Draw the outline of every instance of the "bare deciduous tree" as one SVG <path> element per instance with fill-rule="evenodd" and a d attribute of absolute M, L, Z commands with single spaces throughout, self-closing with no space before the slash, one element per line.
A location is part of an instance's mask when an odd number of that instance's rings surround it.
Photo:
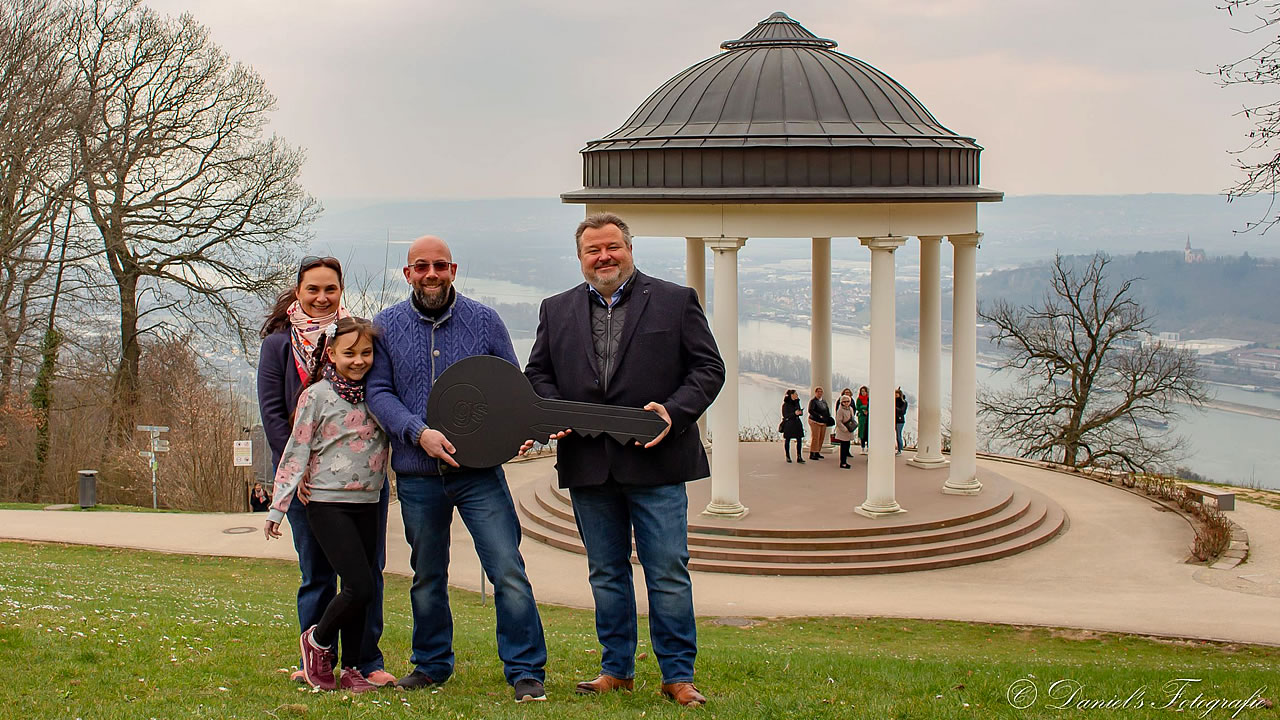
<path fill-rule="evenodd" d="M 1194 355 L 1150 341 L 1151 318 L 1129 294 L 1136 279 L 1125 280 L 1113 289 L 1107 279 L 1108 257 L 1097 253 L 1085 263 L 1057 256 L 1051 269 L 1050 286 L 1040 306 L 1015 307 L 1001 299 L 979 313 L 984 321 L 995 326 L 994 341 L 1010 353 L 1003 366 L 1019 373 L 1016 386 L 1003 391 L 982 393 L 978 408 L 990 433 L 1009 442 L 1023 456 L 1058 462 L 1071 467 L 1097 466 L 1141 470 L 1170 462 L 1177 456 L 1183 440 L 1163 429 L 1177 415 L 1180 403 L 1199 407 L 1207 398 Z"/>
<path fill-rule="evenodd" d="M 253 69 L 232 62 L 190 15 L 168 20 L 133 0 L 79 0 L 73 5 L 70 46 L 78 78 L 88 96 L 89 114 L 79 133 L 80 201 L 99 233 L 103 256 L 118 296 L 120 357 L 113 384 L 112 431 L 121 441 L 130 435 L 138 388 L 140 335 L 166 322 L 211 333 L 230 329 L 247 338 L 252 315 L 260 313 L 259 297 L 270 295 L 287 281 L 294 253 L 307 241 L 306 230 L 320 208 L 298 183 L 304 153 L 263 134 L 275 100 Z"/>
<path fill-rule="evenodd" d="M 50 291 L 43 282 L 50 268 L 57 264 L 59 240 L 68 237 L 56 231 L 56 219 L 66 211 L 66 201 L 71 181 L 72 130 L 80 109 L 71 71 L 60 43 L 65 26 L 64 10 L 50 0 L 0 0 L 0 402 L 16 388 L 20 343 L 43 323 L 40 311 Z"/>
<path fill-rule="evenodd" d="M 1227 190 L 1228 200 L 1262 194 L 1270 196 L 1272 202 L 1265 217 L 1247 224 L 1246 230 L 1260 229 L 1264 233 L 1280 220 L 1275 205 L 1280 175 L 1280 116 L 1280 99 L 1248 104 L 1236 114 L 1252 121 L 1253 126 L 1247 135 L 1247 144 L 1233 152 L 1236 165 L 1243 178 Z M 1274 86 L 1280 82 L 1280 39 L 1275 32 L 1280 23 L 1280 3 L 1276 0 L 1219 0 L 1217 7 L 1234 17 L 1253 15 L 1241 33 L 1252 36 L 1268 36 L 1257 50 L 1246 56 L 1218 66 L 1216 72 L 1219 83 L 1224 86 L 1241 85 Z"/>

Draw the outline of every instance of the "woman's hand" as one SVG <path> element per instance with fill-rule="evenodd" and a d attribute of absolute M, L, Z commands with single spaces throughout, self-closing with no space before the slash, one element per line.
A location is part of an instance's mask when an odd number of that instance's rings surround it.
<path fill-rule="evenodd" d="M 281 537 L 282 534 L 279 530 L 279 523 L 271 520 L 267 520 L 264 527 L 264 533 L 267 540 Z"/>

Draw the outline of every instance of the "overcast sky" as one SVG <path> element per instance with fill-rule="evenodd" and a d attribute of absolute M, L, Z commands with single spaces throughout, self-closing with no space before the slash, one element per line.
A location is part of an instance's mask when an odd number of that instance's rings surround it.
<path fill-rule="evenodd" d="M 908 88 L 945 126 L 982 144 L 982 185 L 1012 194 L 1216 193 L 1235 179 L 1228 150 L 1240 147 L 1248 122 L 1233 116 L 1249 98 L 1249 89 L 1220 89 L 1210 75 L 1218 63 L 1248 54 L 1265 39 L 1236 32 L 1250 23 L 1214 10 L 1215 0 L 795 0 L 510 1 L 483 0 L 150 0 L 149 4 L 167 15 L 190 11 L 233 58 L 255 67 L 279 100 L 273 130 L 309 153 L 303 183 L 321 200 L 549 197 L 581 187 L 580 148 L 618 127 L 651 92 L 683 69 L 718 52 L 721 40 L 739 37 L 775 10 L 782 10 L 820 36 L 838 41 L 837 50 L 875 65 Z"/>

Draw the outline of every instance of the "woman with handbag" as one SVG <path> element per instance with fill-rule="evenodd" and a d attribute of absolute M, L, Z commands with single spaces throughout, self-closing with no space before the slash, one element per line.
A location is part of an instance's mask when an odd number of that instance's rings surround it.
<path fill-rule="evenodd" d="M 851 454 L 851 444 L 856 425 L 855 416 L 850 396 L 841 394 L 835 416 L 834 437 L 840 446 L 840 468 L 847 469 L 852 468 L 848 461 Z"/>
<path fill-rule="evenodd" d="M 835 424 L 834 419 L 831 415 L 829 406 L 823 399 L 823 388 L 817 386 L 813 392 L 813 396 L 810 401 L 808 409 L 811 438 L 809 460 L 820 460 L 825 458 L 819 453 L 825 441 L 827 429 Z"/>
<path fill-rule="evenodd" d="M 792 462 L 790 454 L 790 443 L 794 438 L 796 447 L 796 461 L 801 464 L 806 463 L 801 454 L 801 445 L 804 432 L 802 420 L 803 412 L 797 390 L 790 389 L 784 395 L 781 411 L 782 417 L 779 427 L 779 432 L 783 435 L 786 459 L 788 463 Z"/>

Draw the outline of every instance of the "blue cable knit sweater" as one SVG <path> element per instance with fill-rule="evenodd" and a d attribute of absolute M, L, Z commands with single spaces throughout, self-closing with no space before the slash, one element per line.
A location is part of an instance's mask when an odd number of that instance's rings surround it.
<path fill-rule="evenodd" d="M 378 313 L 373 322 L 382 332 L 375 342 L 374 362 L 367 376 L 366 396 L 369 407 L 388 435 L 392 449 L 391 467 L 399 474 L 430 475 L 439 473 L 437 460 L 428 456 L 417 442 L 424 428 L 427 403 L 434 380 L 457 360 L 476 355 L 494 355 L 519 367 L 508 331 L 496 311 L 457 293 L 452 307 L 433 322 L 416 309 L 411 300 L 406 300 Z"/>

